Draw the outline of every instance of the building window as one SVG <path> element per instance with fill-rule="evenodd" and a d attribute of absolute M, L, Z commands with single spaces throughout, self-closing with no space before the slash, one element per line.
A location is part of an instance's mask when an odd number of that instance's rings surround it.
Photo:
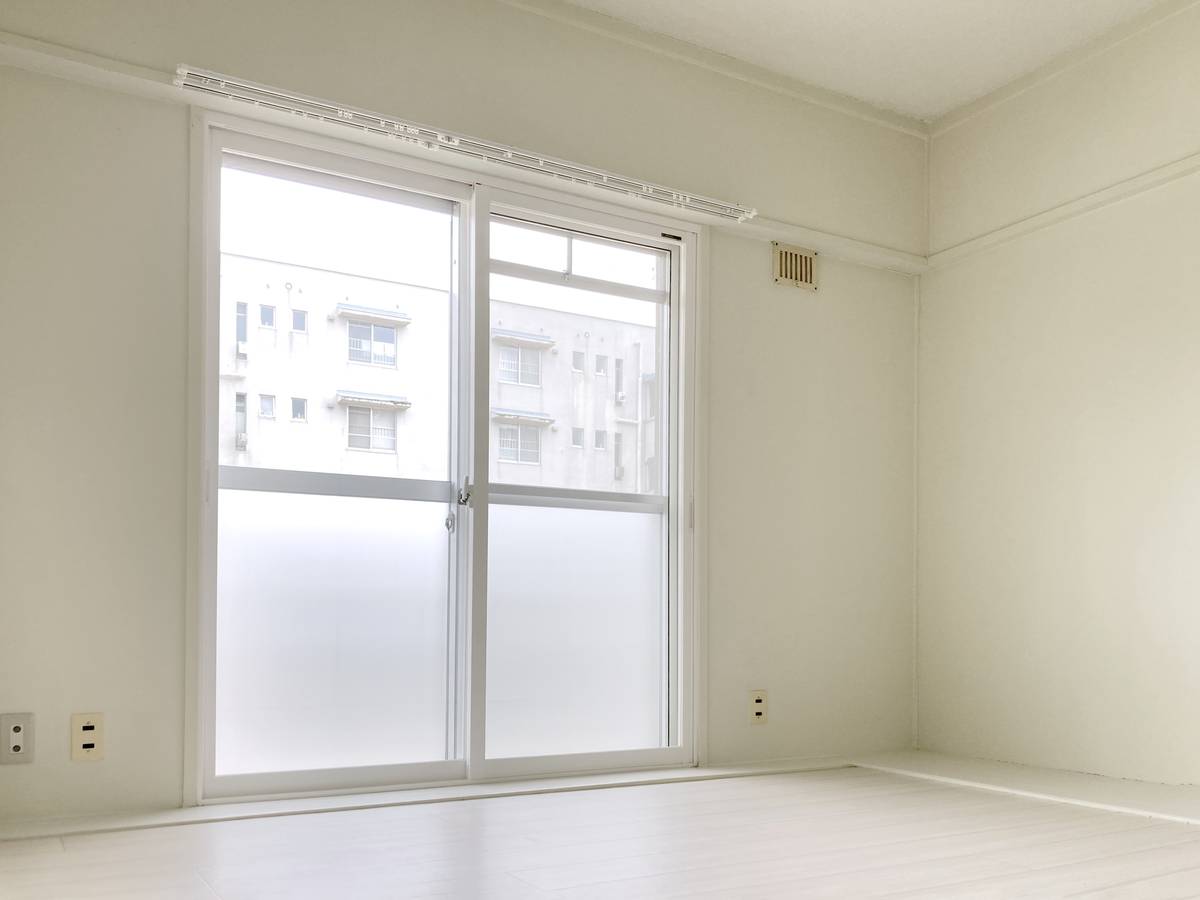
<path fill-rule="evenodd" d="M 235 439 L 238 449 L 245 449 L 247 428 L 247 394 L 238 392 L 235 396 Z"/>
<path fill-rule="evenodd" d="M 607 447 L 607 430 L 597 429 L 594 435 L 594 448 L 598 450 L 605 450 Z"/>
<path fill-rule="evenodd" d="M 614 480 L 622 480 L 624 475 L 623 458 L 623 434 L 619 431 L 615 431 L 613 435 L 613 451 L 614 473 Z"/>
<path fill-rule="evenodd" d="M 586 363 L 586 356 L 584 351 L 573 351 L 572 356 L 572 369 L 577 372 L 584 372 Z"/>
<path fill-rule="evenodd" d="M 534 386 L 541 386 L 541 352 L 540 348 L 508 346 L 503 346 L 499 348 L 498 377 L 501 382 Z"/>
<path fill-rule="evenodd" d="M 247 341 L 247 304 L 243 302 L 236 303 L 235 337 L 236 341 L 243 343 Z"/>
<path fill-rule="evenodd" d="M 598 355 L 595 358 L 595 375 L 608 375 L 608 355 Z"/>
<path fill-rule="evenodd" d="M 614 397 L 617 402 L 622 402 L 624 399 L 624 386 L 623 382 L 624 366 L 624 360 L 616 357 L 613 361 L 613 383 Z"/>
<path fill-rule="evenodd" d="M 396 327 L 392 325 L 375 324 L 352 320 L 348 324 L 349 345 L 348 358 L 352 361 L 392 367 L 396 366 Z"/>
<path fill-rule="evenodd" d="M 348 406 L 348 447 L 356 449 L 395 451 L 397 445 L 396 414 L 395 410 L 379 410 L 368 407 Z"/>
<path fill-rule="evenodd" d="M 267 305 L 260 305 L 260 326 L 270 328 L 275 328 L 275 307 Z"/>
<path fill-rule="evenodd" d="M 657 389 L 656 378 L 653 376 L 647 376 L 643 383 L 643 420 L 647 421 L 655 419 L 657 415 L 659 397 Z"/>
<path fill-rule="evenodd" d="M 501 425 L 498 429 L 498 442 L 499 460 L 504 461 L 530 463 L 540 463 L 540 450 L 541 430 L 539 426 L 518 425 Z"/>
<path fill-rule="evenodd" d="M 260 394 L 260 403 L 259 416 L 265 418 L 275 418 L 275 395 Z"/>
<path fill-rule="evenodd" d="M 307 311 L 303 310 L 292 310 L 292 332 L 306 333 L 308 331 L 307 324 Z"/>
<path fill-rule="evenodd" d="M 307 422 L 307 399 L 292 397 L 291 402 L 291 417 L 293 421 L 303 422 Z"/>
<path fill-rule="evenodd" d="M 572 427 L 571 432 L 571 440 L 572 446 L 582 448 L 584 445 L 585 436 L 583 428 Z"/>

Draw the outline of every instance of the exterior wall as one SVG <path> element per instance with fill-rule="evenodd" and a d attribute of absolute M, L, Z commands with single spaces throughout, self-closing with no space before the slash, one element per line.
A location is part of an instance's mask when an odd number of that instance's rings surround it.
<path fill-rule="evenodd" d="M 495 329 L 544 334 L 554 345 L 537 351 L 541 358 L 541 386 L 504 383 L 498 379 L 498 347 L 510 345 L 493 338 L 492 370 L 493 448 L 499 447 L 499 429 L 510 419 L 497 415 L 497 410 L 531 411 L 547 415 L 551 421 L 537 427 L 542 432 L 540 461 L 536 465 L 499 459 L 493 452 L 491 479 L 497 482 L 579 488 L 591 490 L 653 493 L 661 489 L 655 450 L 658 441 L 656 358 L 656 330 L 652 327 L 493 300 L 492 323 Z M 615 385 L 615 368 L 619 359 L 623 367 L 621 401 Z M 572 445 L 572 429 L 583 429 L 583 446 Z M 596 372 L 597 356 L 607 359 L 607 375 Z M 574 353 L 584 353 L 583 371 L 574 370 Z M 596 447 L 596 432 L 605 432 L 605 447 Z M 621 435 L 621 459 L 618 463 L 615 435 Z"/>
<path fill-rule="evenodd" d="M 225 465 L 445 480 L 449 470 L 450 295 L 444 291 L 387 283 L 278 263 L 225 256 L 222 261 L 219 426 L 219 463 Z M 494 329 L 544 335 L 552 346 L 525 348 L 539 357 L 540 385 L 506 383 L 500 378 L 499 348 L 519 346 L 503 336 L 494 337 L 491 362 L 493 450 L 500 448 L 500 427 L 525 423 L 541 435 L 537 462 L 507 461 L 493 453 L 491 477 L 494 481 L 611 491 L 655 492 L 661 488 L 657 462 L 656 332 L 655 328 L 495 300 L 491 308 Z M 371 321 L 372 308 L 382 314 L 403 313 L 411 322 L 396 326 L 396 366 L 353 360 L 348 324 Z M 395 450 L 350 447 L 348 409 L 374 408 L 396 417 Z M 237 304 L 247 304 L 247 340 L 236 340 Z M 407 407 L 343 399 L 366 395 L 405 400 Z M 291 417 L 291 398 L 305 399 L 308 419 L 298 422 Z M 307 332 L 296 332 L 290 328 L 293 309 L 307 312 Z M 275 397 L 275 416 L 260 415 L 260 398 L 265 394 Z M 274 308 L 276 327 L 260 326 L 262 306 Z M 245 397 L 245 430 L 238 430 L 237 396 Z M 618 403 L 614 374 L 619 359 L 625 388 Z M 584 429 L 583 447 L 572 446 L 572 428 Z M 574 352 L 584 353 L 584 371 L 573 370 Z M 596 373 L 597 354 L 607 359 L 607 374 Z M 607 435 L 603 449 L 594 444 L 597 430 Z M 349 299 L 362 311 L 339 311 Z M 620 464 L 616 452 L 616 434 L 622 435 Z"/>
<path fill-rule="evenodd" d="M 383 282 L 278 263 L 222 257 L 222 327 L 220 347 L 219 454 L 220 464 L 445 480 L 449 471 L 450 298 L 446 291 Z M 394 418 L 396 429 L 395 450 L 352 447 L 348 436 L 348 409 L 372 409 Z M 351 323 L 379 324 L 395 329 L 395 365 L 382 365 L 353 358 L 349 332 Z M 245 444 L 239 449 L 235 399 L 239 394 L 247 398 Z M 237 342 L 235 328 L 237 303 L 247 304 L 247 341 Z M 293 309 L 307 312 L 307 332 L 296 332 L 290 328 Z M 291 398 L 306 400 L 307 420 L 291 419 Z M 260 396 L 274 395 L 276 411 L 273 417 L 260 416 Z M 276 327 L 259 325 L 262 306 L 275 308 Z M 346 398 L 366 395 L 385 398 L 374 404 Z M 395 312 L 412 320 L 404 325 L 386 317 Z M 347 300 L 361 310 L 345 312 Z"/>

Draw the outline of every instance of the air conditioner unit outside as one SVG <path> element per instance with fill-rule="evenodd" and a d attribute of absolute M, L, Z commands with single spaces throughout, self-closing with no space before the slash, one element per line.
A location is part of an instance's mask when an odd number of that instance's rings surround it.
<path fill-rule="evenodd" d="M 236 434 L 236 450 L 243 450 L 247 449 L 248 443 L 248 438 L 245 432 Z"/>

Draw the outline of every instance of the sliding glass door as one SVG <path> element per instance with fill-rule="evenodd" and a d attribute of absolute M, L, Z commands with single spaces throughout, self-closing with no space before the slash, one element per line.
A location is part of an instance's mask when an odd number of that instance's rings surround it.
<path fill-rule="evenodd" d="M 671 349 L 672 254 L 660 246 L 547 224 L 553 219 L 527 212 L 490 218 L 490 411 L 486 751 L 488 760 L 561 756 L 560 765 L 606 753 L 668 747 L 676 736 L 670 692 L 675 615 L 670 541 Z"/>
<path fill-rule="evenodd" d="M 568 218 L 547 201 L 489 203 L 469 185 L 252 137 L 216 132 L 211 157 L 208 326 L 205 532 L 211 571 L 202 604 L 201 703 L 205 798 L 337 790 L 533 773 L 688 762 L 692 758 L 685 692 L 689 676 L 681 510 L 681 238 L 606 217 Z"/>

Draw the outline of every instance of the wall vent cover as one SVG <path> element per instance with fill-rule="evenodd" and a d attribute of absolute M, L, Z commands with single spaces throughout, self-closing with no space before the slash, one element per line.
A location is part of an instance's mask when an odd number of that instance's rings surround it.
<path fill-rule="evenodd" d="M 817 251 L 772 241 L 773 261 L 773 276 L 776 283 L 782 283 L 814 291 L 818 289 L 817 283 L 816 264 Z"/>

